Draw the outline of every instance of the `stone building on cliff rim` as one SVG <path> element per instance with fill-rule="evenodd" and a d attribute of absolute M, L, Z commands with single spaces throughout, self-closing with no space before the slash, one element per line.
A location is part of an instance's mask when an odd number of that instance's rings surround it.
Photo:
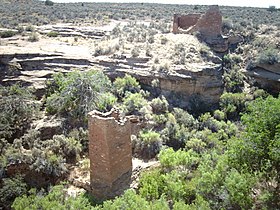
<path fill-rule="evenodd" d="M 227 52 L 229 45 L 234 44 L 228 41 L 228 37 L 222 37 L 222 15 L 219 9 L 219 5 L 213 5 L 203 14 L 193 14 L 181 15 L 175 14 L 173 21 L 173 33 L 197 34 L 197 36 L 207 43 L 214 51 L 219 52 Z M 243 40 L 238 40 L 239 42 Z"/>
<path fill-rule="evenodd" d="M 215 38 L 219 36 L 221 36 L 222 26 L 222 16 L 219 9 L 218 5 L 214 5 L 209 7 L 205 14 L 195 14 L 179 15 L 175 14 L 174 16 L 173 25 L 173 33 L 191 33 L 198 32 L 204 37 Z"/>

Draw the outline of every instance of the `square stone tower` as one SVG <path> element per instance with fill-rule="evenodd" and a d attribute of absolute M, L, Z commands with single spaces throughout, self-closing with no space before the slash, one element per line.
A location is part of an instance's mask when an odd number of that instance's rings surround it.
<path fill-rule="evenodd" d="M 90 180 L 91 190 L 94 197 L 100 200 L 111 198 L 121 194 L 126 189 L 129 187 L 131 179 L 132 167 L 131 129 L 131 122 L 126 118 L 120 118 L 119 114 L 116 110 L 112 110 L 107 113 L 102 113 L 97 111 L 93 111 L 88 114 L 89 118 L 88 120 L 89 132 L 89 148 L 90 170 Z"/>

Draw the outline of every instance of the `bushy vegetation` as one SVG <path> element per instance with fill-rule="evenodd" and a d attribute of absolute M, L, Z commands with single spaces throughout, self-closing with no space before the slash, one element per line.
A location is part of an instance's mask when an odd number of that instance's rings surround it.
<path fill-rule="evenodd" d="M 37 194 L 35 189 L 29 190 L 28 195 L 24 195 L 21 197 L 16 198 L 12 206 L 12 208 L 16 210 L 25 209 L 63 209 L 91 209 L 90 202 L 87 200 L 85 195 L 81 195 L 77 197 L 76 198 L 72 197 L 65 198 L 65 186 L 63 185 L 57 185 L 50 190 L 48 194 L 46 194 L 43 192 Z"/>
<path fill-rule="evenodd" d="M 280 63 L 280 57 L 279 50 L 271 48 L 264 50 L 261 54 L 260 52 L 258 59 L 257 57 L 257 62 L 263 64 L 267 64 L 272 65 L 276 63 Z"/>
<path fill-rule="evenodd" d="M 36 116 L 38 112 L 39 108 L 38 104 L 35 100 L 35 98 L 32 94 L 30 90 L 27 88 L 22 87 L 18 85 L 15 85 L 7 87 L 0 86 L 0 111 L 1 109 L 0 116 L 0 138 L 4 138 L 9 139 L 15 138 L 23 134 L 23 133 L 29 126 L 32 121 Z"/>
<path fill-rule="evenodd" d="M 145 131 L 140 131 L 139 135 L 132 142 L 133 154 L 136 156 L 141 158 L 145 160 L 149 160 L 156 157 L 160 150 L 162 145 L 162 141 L 159 133 L 150 130 L 148 131 L 143 130 Z"/>
<path fill-rule="evenodd" d="M 0 37 L 3 38 L 8 38 L 13 36 L 16 35 L 16 32 L 12 30 L 8 30 L 4 31 L 1 31 L 0 33 Z"/>
<path fill-rule="evenodd" d="M 1 187 L 0 190 L 0 203 L 1 201 L 0 207 L 2 207 L 9 208 L 9 207 L 14 199 L 17 197 L 24 195 L 26 192 L 27 194 L 27 186 L 26 184 L 21 177 L 17 176 L 19 177 L 9 178 L 4 178 L 2 181 Z"/>
<path fill-rule="evenodd" d="M 56 37 L 60 34 L 59 33 L 55 31 L 51 31 L 47 33 L 47 36 L 50 37 Z"/>
<path fill-rule="evenodd" d="M 116 78 L 116 79 L 113 84 L 114 90 L 114 91 L 118 97 L 123 98 L 128 92 L 132 93 L 136 93 L 140 91 L 140 85 L 138 81 L 133 77 L 127 74 L 122 78 Z"/>
<path fill-rule="evenodd" d="M 55 75 L 53 80 L 49 84 L 50 93 L 46 100 L 46 107 L 48 112 L 52 114 L 57 113 L 62 115 L 66 115 L 72 118 L 77 120 L 84 121 L 87 119 L 87 113 L 95 109 L 102 111 L 109 111 L 112 107 L 116 101 L 116 97 L 111 93 L 111 89 L 112 85 L 108 77 L 104 75 L 101 71 L 94 70 L 86 72 L 80 72 L 76 71 L 69 73 L 66 75 L 59 74 Z"/>

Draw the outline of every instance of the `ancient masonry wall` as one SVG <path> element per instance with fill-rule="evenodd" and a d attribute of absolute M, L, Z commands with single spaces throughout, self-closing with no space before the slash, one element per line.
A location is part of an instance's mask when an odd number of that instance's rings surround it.
<path fill-rule="evenodd" d="M 106 113 L 102 113 L 95 111 L 89 113 L 89 147 L 90 169 L 90 178 L 91 190 L 94 197 L 101 200 L 112 198 L 120 194 L 129 187 L 132 170 L 132 160 L 131 135 L 131 122 L 125 118 L 121 120 L 117 112 L 113 111 Z"/>
<path fill-rule="evenodd" d="M 173 25 L 173 33 L 179 33 L 179 27 L 185 30 L 196 24 L 198 20 L 201 16 L 201 14 L 195 14 L 179 15 L 175 14 L 174 16 Z"/>
<path fill-rule="evenodd" d="M 217 5 L 214 5 L 209 7 L 205 14 L 191 14 L 179 16 L 180 15 L 174 15 L 173 28 L 173 32 L 176 33 L 189 33 L 200 32 L 203 37 L 216 37 L 221 35 L 222 21 L 222 16 Z"/>

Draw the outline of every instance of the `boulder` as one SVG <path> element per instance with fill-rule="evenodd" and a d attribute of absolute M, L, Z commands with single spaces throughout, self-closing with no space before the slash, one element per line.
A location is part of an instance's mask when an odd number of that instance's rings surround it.
<path fill-rule="evenodd" d="M 34 129 L 40 132 L 40 139 L 44 140 L 49 139 L 50 139 L 55 135 L 57 135 L 62 134 L 63 130 L 63 119 L 59 119 L 54 116 L 47 116 L 42 119 L 38 121 L 35 122 L 33 126 L 36 128 Z"/>

